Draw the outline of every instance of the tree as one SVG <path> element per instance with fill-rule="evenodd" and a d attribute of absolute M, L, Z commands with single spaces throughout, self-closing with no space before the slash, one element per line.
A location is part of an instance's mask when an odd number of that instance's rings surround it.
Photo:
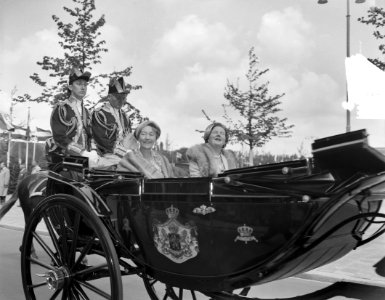
<path fill-rule="evenodd" d="M 224 96 L 229 103 L 223 105 L 224 111 L 224 117 L 228 124 L 231 133 L 237 142 L 247 145 L 250 151 L 249 158 L 250 165 L 253 165 L 253 149 L 263 145 L 274 137 L 289 137 L 291 132 L 290 129 L 295 125 L 286 125 L 287 118 L 279 118 L 276 114 L 281 110 L 278 106 L 282 103 L 278 100 L 285 95 L 283 94 L 272 96 L 269 95 L 269 82 L 260 83 L 261 76 L 267 73 L 269 69 L 260 70 L 257 66 L 259 62 L 253 47 L 249 50 L 249 68 L 246 76 L 248 83 L 248 88 L 245 92 L 240 90 L 238 82 L 234 84 L 227 81 Z M 231 108 L 240 115 L 241 120 L 234 120 L 228 113 L 227 108 Z"/>
<path fill-rule="evenodd" d="M 372 7 L 368 10 L 368 14 L 367 18 L 364 17 L 358 18 L 358 21 L 364 24 L 374 26 L 375 28 L 373 34 L 376 39 L 381 40 L 385 38 L 385 9 L 378 7 Z M 385 43 L 379 44 L 379 49 L 383 57 L 383 58 L 369 58 L 369 62 L 370 61 L 380 69 L 385 71 L 385 59 L 384 61 L 385 51 Z M 379 30 L 382 29 L 382 32 Z"/>
<path fill-rule="evenodd" d="M 75 8 L 62 7 L 74 21 L 67 23 L 63 22 L 58 16 L 54 15 L 52 17 L 57 26 L 58 34 L 60 40 L 59 44 L 63 51 L 63 57 L 54 57 L 44 56 L 42 60 L 36 63 L 45 71 L 48 73 L 49 82 L 43 80 L 39 74 L 35 73 L 30 77 L 34 82 L 43 88 L 41 95 L 34 98 L 27 93 L 14 99 L 19 102 L 33 101 L 38 103 L 43 102 L 54 104 L 67 97 L 67 89 L 68 75 L 72 67 L 77 67 L 84 70 L 92 70 L 92 66 L 101 63 L 102 53 L 108 52 L 105 41 L 100 38 L 101 34 L 100 30 L 106 23 L 104 15 L 95 20 L 92 13 L 96 9 L 94 0 L 72 0 L 75 4 Z M 90 81 L 90 86 L 97 89 L 99 97 L 106 89 L 101 83 L 101 79 L 110 78 L 120 76 L 126 77 L 131 75 L 132 67 L 130 66 L 121 71 L 117 71 L 107 74 L 94 75 Z M 131 119 L 139 118 L 141 122 L 140 111 L 128 103 L 129 115 Z M 142 86 L 126 84 L 129 90 L 140 89 Z M 93 103 L 88 100 L 88 105 Z"/>

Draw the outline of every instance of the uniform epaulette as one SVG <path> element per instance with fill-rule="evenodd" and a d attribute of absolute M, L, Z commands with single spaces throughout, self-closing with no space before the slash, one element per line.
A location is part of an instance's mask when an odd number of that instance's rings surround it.
<path fill-rule="evenodd" d="M 70 102 L 69 104 L 69 99 L 64 99 L 66 100 L 62 100 L 58 101 L 56 105 L 58 106 L 62 106 L 68 104 L 69 106 Z"/>
<path fill-rule="evenodd" d="M 93 107 L 93 111 L 99 111 L 105 106 L 107 102 L 99 102 Z"/>

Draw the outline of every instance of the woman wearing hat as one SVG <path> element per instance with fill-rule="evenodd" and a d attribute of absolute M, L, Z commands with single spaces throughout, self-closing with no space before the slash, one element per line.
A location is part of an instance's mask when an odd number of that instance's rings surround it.
<path fill-rule="evenodd" d="M 186 154 L 189 160 L 189 169 L 191 177 L 207 177 L 209 176 L 214 177 L 226 170 L 237 168 L 238 164 L 234 153 L 230 150 L 225 150 L 224 148 L 228 141 L 228 130 L 223 124 L 215 122 L 207 127 L 203 136 L 205 143 L 193 146 L 187 150 Z"/>
<path fill-rule="evenodd" d="M 148 178 L 161 178 L 174 177 L 173 169 L 167 158 L 153 149 L 155 144 L 161 133 L 160 127 L 154 121 L 144 121 L 135 129 L 134 135 L 140 144 L 139 149 L 129 151 L 119 163 L 118 170 L 128 170 L 143 173 Z"/>

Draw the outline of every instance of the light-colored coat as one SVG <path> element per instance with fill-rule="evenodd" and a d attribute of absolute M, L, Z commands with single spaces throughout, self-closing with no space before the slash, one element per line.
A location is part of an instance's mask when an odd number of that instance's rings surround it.
<path fill-rule="evenodd" d="M 10 179 L 10 172 L 8 168 L 6 167 L 4 167 L 0 172 L 0 196 L 6 196 L 8 192 L 8 187 Z"/>
<path fill-rule="evenodd" d="M 190 176 L 198 176 L 198 175 L 203 177 L 212 176 L 214 177 L 218 175 L 216 167 L 214 164 L 215 159 L 214 158 L 214 154 L 210 146 L 206 143 L 202 144 L 198 144 L 193 146 L 187 150 L 186 154 L 191 164 L 192 163 L 196 163 L 199 169 L 199 174 L 190 174 Z M 233 169 L 238 167 L 237 160 L 233 151 L 222 149 L 222 155 L 227 159 L 228 169 Z"/>

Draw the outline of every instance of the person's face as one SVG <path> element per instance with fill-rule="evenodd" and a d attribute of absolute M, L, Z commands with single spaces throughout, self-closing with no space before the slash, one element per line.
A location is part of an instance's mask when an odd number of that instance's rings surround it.
<path fill-rule="evenodd" d="M 225 129 L 220 126 L 217 126 L 213 128 L 209 137 L 208 142 L 211 145 L 215 147 L 222 147 L 225 145 L 226 141 L 226 134 Z"/>
<path fill-rule="evenodd" d="M 156 132 L 154 128 L 150 126 L 147 126 L 143 128 L 139 135 L 139 139 L 140 147 L 146 149 L 152 149 L 156 141 Z"/>
<path fill-rule="evenodd" d="M 126 103 L 127 95 L 128 94 L 111 94 L 109 100 L 110 100 L 110 104 L 115 108 L 121 109 L 120 108 Z"/>
<path fill-rule="evenodd" d="M 0 170 L 4 168 L 5 166 L 4 162 L 0 163 Z"/>
<path fill-rule="evenodd" d="M 88 85 L 87 81 L 83 79 L 80 79 L 75 81 L 70 85 L 68 87 L 71 92 L 72 95 L 78 99 L 82 99 L 86 96 L 87 90 L 87 85 Z"/>

